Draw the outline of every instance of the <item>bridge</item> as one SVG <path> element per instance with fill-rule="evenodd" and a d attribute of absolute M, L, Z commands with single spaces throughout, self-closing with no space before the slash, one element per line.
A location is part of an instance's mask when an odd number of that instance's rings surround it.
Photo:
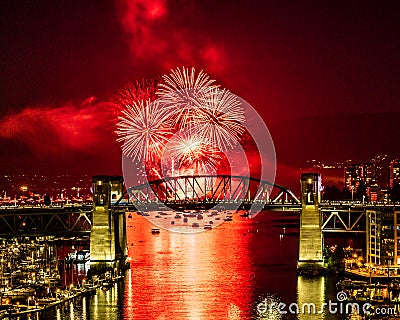
<path fill-rule="evenodd" d="M 25 207 L 24 206 L 18 207 L 13 206 L 0 208 L 0 237 L 17 236 L 38 236 L 55 235 L 68 237 L 73 236 L 89 235 L 91 230 L 92 225 L 93 205 L 86 204 L 86 205 L 45 206 Z M 344 232 L 365 233 L 366 210 L 400 210 L 400 207 L 389 204 L 384 205 L 368 204 L 361 205 L 349 202 L 339 202 L 332 204 L 329 202 L 321 202 L 320 207 L 322 218 L 322 224 L 321 228 L 324 233 L 339 233 Z M 300 214 L 301 208 L 300 204 L 283 201 L 276 203 L 269 202 L 264 205 L 264 211 L 294 211 Z M 127 203 L 122 201 L 118 204 L 113 204 L 111 207 L 113 215 L 138 210 L 132 202 Z M 196 209 L 204 207 L 203 202 L 189 202 L 185 204 L 187 208 L 192 208 Z M 160 202 L 148 202 L 148 208 L 152 208 L 155 210 L 162 209 L 159 206 Z M 180 209 L 184 206 L 180 202 L 169 204 L 176 209 Z M 250 202 L 243 202 L 239 209 L 249 206 Z M 239 204 L 233 201 L 229 203 L 225 202 L 228 209 L 230 204 L 237 206 Z"/>
<path fill-rule="evenodd" d="M 72 205 L 60 207 L 10 207 L 0 208 L 0 236 L 39 236 L 46 235 L 71 236 L 90 235 L 91 263 L 114 265 L 116 262 L 125 260 L 126 254 L 126 229 L 125 212 L 139 210 L 159 210 L 166 207 L 177 210 L 188 209 L 208 209 L 220 205 L 227 209 L 241 209 L 250 210 L 254 208 L 270 211 L 297 211 L 300 216 L 300 235 L 299 268 L 314 266 L 321 267 L 323 263 L 322 250 L 323 234 L 332 233 L 367 233 L 369 215 L 386 211 L 397 212 L 400 208 L 395 205 L 364 204 L 351 202 L 321 202 L 320 189 L 322 180 L 318 174 L 303 174 L 301 181 L 301 195 L 300 199 L 288 188 L 271 182 L 250 177 L 222 175 L 202 175 L 167 177 L 125 189 L 123 178 L 118 176 L 94 176 L 93 181 L 93 205 Z"/>
<path fill-rule="evenodd" d="M 249 209 L 254 203 L 263 205 L 265 210 L 301 210 L 300 200 L 290 190 L 283 186 L 258 179 L 242 176 L 214 175 L 196 175 L 190 176 L 171 177 L 148 182 L 125 190 L 122 177 L 116 177 L 100 176 L 94 177 L 94 200 L 92 205 L 37 206 L 19 207 L 9 206 L 0 208 L 0 236 L 44 236 L 48 235 L 65 236 L 78 236 L 90 234 L 93 229 L 96 218 L 95 213 L 98 208 L 103 207 L 103 210 L 109 210 L 110 217 L 116 217 L 128 211 L 135 211 L 140 208 L 158 209 L 161 204 L 166 205 L 174 210 L 183 208 L 198 209 L 210 208 L 218 204 L 222 204 L 227 208 Z M 102 223 L 108 225 L 111 218 L 107 217 Z"/>
<path fill-rule="evenodd" d="M 123 199 L 129 194 L 129 203 L 137 207 L 142 207 L 150 204 L 161 203 L 173 209 L 185 207 L 186 208 L 208 208 L 213 207 L 218 204 L 230 205 L 233 207 L 238 205 L 242 209 L 250 209 L 253 204 L 261 204 L 264 209 L 279 209 L 284 205 L 289 208 L 295 208 L 300 209 L 300 201 L 291 190 L 283 186 L 263 180 L 246 176 L 214 175 L 193 175 L 191 176 L 179 176 L 169 177 L 144 183 L 127 189 L 120 199 L 115 203 L 116 207 L 124 202 Z"/>
<path fill-rule="evenodd" d="M 0 209 L 0 236 L 44 236 L 48 235 L 63 236 L 78 236 L 89 235 L 92 224 L 92 220 L 93 206 L 89 205 L 71 205 L 69 206 L 51 206 L 45 207 L 41 206 L 31 207 L 4 207 Z"/>

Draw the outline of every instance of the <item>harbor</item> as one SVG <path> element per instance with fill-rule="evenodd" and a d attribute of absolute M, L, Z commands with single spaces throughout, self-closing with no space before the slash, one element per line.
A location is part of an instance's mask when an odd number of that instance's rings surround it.
<path fill-rule="evenodd" d="M 25 237 L 20 238 L 2 239 L 0 249 L 0 319 L 47 319 L 47 315 L 51 315 L 59 308 L 64 308 L 70 304 L 85 297 L 95 295 L 97 290 L 108 290 L 117 282 L 123 278 L 122 271 L 107 269 L 104 273 L 92 275 L 89 271 L 89 252 L 83 249 L 86 245 L 87 239 L 72 239 L 49 237 L 41 237 L 33 238 Z"/>

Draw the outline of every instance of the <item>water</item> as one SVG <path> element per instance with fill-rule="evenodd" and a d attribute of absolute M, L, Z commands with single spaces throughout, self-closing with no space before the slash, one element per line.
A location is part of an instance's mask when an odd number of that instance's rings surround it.
<path fill-rule="evenodd" d="M 264 213 L 259 214 L 255 219 L 251 219 L 234 216 L 234 220 L 210 231 L 199 234 L 184 234 L 172 233 L 164 230 L 158 235 L 151 234 L 152 225 L 143 217 L 134 215 L 132 219 L 127 219 L 127 233 L 131 268 L 127 273 L 124 282 L 105 292 L 100 290 L 97 295 L 83 300 L 58 311 L 53 319 L 97 319 L 101 320 L 180 319 L 196 320 L 201 319 L 345 319 L 345 315 L 331 314 L 326 310 L 321 314 L 304 314 L 292 315 L 286 307 L 287 315 L 281 315 L 275 308 L 272 313 L 257 312 L 257 306 L 265 301 L 269 306 L 271 302 L 291 304 L 315 303 L 318 312 L 322 303 L 336 299 L 335 278 L 329 277 L 309 280 L 296 276 L 296 263 L 298 252 L 298 229 L 274 220 L 289 218 L 283 213 Z"/>

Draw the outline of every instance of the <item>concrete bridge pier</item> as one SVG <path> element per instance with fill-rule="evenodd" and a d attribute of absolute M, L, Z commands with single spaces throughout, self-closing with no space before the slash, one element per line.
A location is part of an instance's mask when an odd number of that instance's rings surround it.
<path fill-rule="evenodd" d="M 319 206 L 321 199 L 320 191 L 321 189 L 321 178 L 320 174 L 314 173 L 306 173 L 301 175 L 301 186 L 302 198 L 301 196 L 302 208 L 300 218 L 299 258 L 298 259 L 297 269 L 299 274 L 318 275 L 324 273 L 323 250 L 322 219 L 322 215 Z"/>
<path fill-rule="evenodd" d="M 90 239 L 90 262 L 91 270 L 110 268 L 120 268 L 122 263 L 124 267 L 127 254 L 126 235 L 126 223 L 124 214 L 112 214 L 111 206 L 123 195 L 124 185 L 123 177 L 117 176 L 93 176 L 93 208 L 92 223 Z"/>

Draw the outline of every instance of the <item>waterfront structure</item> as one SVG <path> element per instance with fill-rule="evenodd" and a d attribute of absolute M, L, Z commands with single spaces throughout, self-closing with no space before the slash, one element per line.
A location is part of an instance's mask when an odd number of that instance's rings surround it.
<path fill-rule="evenodd" d="M 298 268 L 299 272 L 310 269 L 318 272 L 318 271 L 323 269 L 323 253 L 322 216 L 319 206 L 321 199 L 321 175 L 317 173 L 306 173 L 301 175 L 301 189 L 302 195 L 301 197 L 302 207 L 300 215 L 300 228 L 299 251 Z"/>
<path fill-rule="evenodd" d="M 124 190 L 124 184 L 123 177 L 117 176 L 95 176 L 93 179 L 93 212 L 90 239 L 90 258 L 91 268 L 97 265 L 103 265 L 113 267 L 119 259 L 125 261 L 126 253 L 126 223 L 124 214 L 113 214 L 111 206 L 121 198 Z"/>
<path fill-rule="evenodd" d="M 390 169 L 389 173 L 390 179 L 389 184 L 390 182 L 390 188 L 394 188 L 396 186 L 400 184 L 400 160 L 398 159 L 394 160 L 393 159 L 390 163 Z"/>
<path fill-rule="evenodd" d="M 393 265 L 400 265 L 400 211 L 379 209 L 380 210 L 366 210 L 366 237 L 367 259 L 368 263 L 376 265 L 384 265 L 388 266 Z"/>

